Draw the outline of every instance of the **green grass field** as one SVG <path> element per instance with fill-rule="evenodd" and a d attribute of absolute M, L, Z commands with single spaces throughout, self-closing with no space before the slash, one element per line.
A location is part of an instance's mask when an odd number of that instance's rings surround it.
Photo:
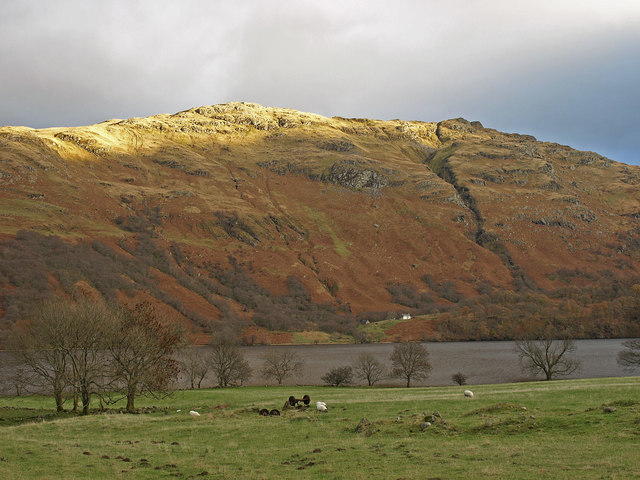
<path fill-rule="evenodd" d="M 118 478 L 135 479 L 179 478 L 210 479 L 320 479 L 545 478 L 615 479 L 640 477 L 640 377 L 634 377 L 472 386 L 474 400 L 463 397 L 464 387 L 410 388 L 251 387 L 177 392 L 164 400 L 140 399 L 137 404 L 146 414 L 98 413 L 83 417 L 67 413 L 56 417 L 52 399 L 44 397 L 0 397 L 0 479 Z M 313 409 L 284 411 L 280 417 L 260 417 L 258 408 L 281 408 L 290 394 L 301 398 L 305 393 L 311 396 Z M 315 400 L 325 401 L 330 409 L 326 415 L 315 411 Z M 193 419 L 187 412 L 195 408 L 202 416 Z M 357 427 L 364 417 L 370 422 Z M 430 418 L 435 410 L 441 417 Z M 425 428 L 425 419 L 433 424 Z"/>

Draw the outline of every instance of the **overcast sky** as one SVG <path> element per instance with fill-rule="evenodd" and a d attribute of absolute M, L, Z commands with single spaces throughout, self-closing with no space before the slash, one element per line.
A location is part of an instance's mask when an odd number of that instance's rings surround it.
<path fill-rule="evenodd" d="M 88 125 L 108 119 L 177 112 L 191 107 L 235 101 L 247 101 L 334 116 L 433 121 L 463 117 L 503 131 L 531 134 L 542 140 L 559 142 L 579 149 L 596 151 L 615 160 L 640 165 L 640 0 L 538 0 L 306 1 L 124 0 L 0 0 L 0 125 L 23 125 L 35 127 Z"/>

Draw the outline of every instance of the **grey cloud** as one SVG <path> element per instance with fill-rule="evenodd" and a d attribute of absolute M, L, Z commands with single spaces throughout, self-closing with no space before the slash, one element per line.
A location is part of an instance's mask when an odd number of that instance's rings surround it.
<path fill-rule="evenodd" d="M 14 18 L 4 16 L 0 28 L 0 39 L 9 38 L 10 42 L 0 42 L 0 75 L 5 93 L 0 98 L 0 105 L 4 118 L 0 118 L 2 124 L 21 123 L 38 127 L 60 124 L 79 124 L 98 121 L 111 117 L 146 115 L 189 107 L 184 102 L 222 101 L 222 97 L 203 99 L 203 84 L 214 92 L 219 69 L 215 65 L 225 47 L 223 26 L 214 31 L 208 21 L 216 16 L 215 8 L 176 9 L 155 10 L 160 2 L 146 2 L 145 6 L 131 2 L 109 2 L 94 8 L 87 8 L 87 2 L 26 2 L 13 10 Z M 209 82 L 202 82 L 202 72 L 208 73 Z"/>
<path fill-rule="evenodd" d="M 239 100 L 300 109 L 326 115 L 412 119 L 430 121 L 463 116 L 502 130 L 534 134 L 540 138 L 594 150 L 622 161 L 640 163 L 639 97 L 635 90 L 640 81 L 640 4 L 634 1 L 601 2 L 594 0 L 538 1 L 534 3 L 516 0 L 395 2 L 373 0 L 356 2 L 262 1 L 231 2 L 188 0 L 173 2 L 115 0 L 110 2 L 6 0 L 0 7 L 0 124 L 24 124 L 37 127 L 94 123 L 111 117 L 139 116 L 177 111 L 199 105 Z"/>
<path fill-rule="evenodd" d="M 523 22 L 525 15 L 512 17 L 505 23 L 485 22 L 486 17 L 473 17 L 474 12 L 449 10 L 450 14 L 464 14 L 457 22 L 442 25 L 428 16 L 411 18 L 406 36 L 402 20 L 407 20 L 407 11 L 388 18 L 389 26 L 379 23 L 380 17 L 359 19 L 348 12 L 335 21 L 328 16 L 333 12 L 318 10 L 312 13 L 316 21 L 301 36 L 295 31 L 303 24 L 294 12 L 284 16 L 262 10 L 246 20 L 231 96 L 334 115 L 430 120 L 466 116 L 503 130 L 537 134 L 541 139 L 571 144 L 579 148 L 596 150 L 624 161 L 639 161 L 628 153 L 638 149 L 637 96 L 634 89 L 640 78 L 637 66 L 640 43 L 637 16 L 617 20 L 615 31 L 609 23 L 601 24 L 595 14 L 573 19 L 564 25 L 559 18 L 546 23 L 540 18 L 528 18 L 532 25 Z M 277 43 L 261 48 L 261 38 L 279 38 Z M 334 41 L 349 37 L 348 43 Z M 332 30 L 324 28 L 330 22 Z"/>

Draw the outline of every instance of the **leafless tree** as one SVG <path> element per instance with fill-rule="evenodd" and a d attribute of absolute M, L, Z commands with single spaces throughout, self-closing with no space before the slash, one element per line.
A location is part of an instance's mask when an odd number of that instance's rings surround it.
<path fill-rule="evenodd" d="M 30 387 L 33 387 L 35 380 L 33 371 L 23 363 L 19 352 L 12 352 L 14 353 L 3 358 L 7 360 L 4 366 L 4 372 L 0 374 L 0 377 L 6 378 L 6 384 L 4 385 L 3 394 L 6 394 L 20 396 L 30 391 Z"/>
<path fill-rule="evenodd" d="M 419 343 L 415 342 L 406 342 L 395 346 L 390 358 L 392 362 L 392 376 L 403 378 L 406 380 L 406 386 L 410 388 L 411 380 L 422 380 L 427 378 L 431 370 L 431 366 L 429 360 L 429 353 L 426 347 Z"/>
<path fill-rule="evenodd" d="M 381 362 L 376 359 L 371 353 L 362 353 L 353 361 L 353 369 L 355 372 L 356 377 L 366 380 L 369 386 L 373 386 L 377 382 L 385 377 L 385 369 Z"/>
<path fill-rule="evenodd" d="M 16 351 L 25 367 L 27 367 L 42 384 L 50 388 L 53 394 L 56 405 L 57 411 L 64 411 L 64 391 L 69 386 L 70 370 L 68 352 L 69 341 L 67 324 L 68 304 L 59 300 L 49 300 L 35 306 L 25 324 L 14 331 L 10 343 L 11 348 Z"/>
<path fill-rule="evenodd" d="M 157 395 L 165 393 L 179 372 L 177 361 L 173 357 L 175 349 L 181 344 L 183 336 L 180 323 L 163 317 L 149 302 L 142 302 L 131 308 L 121 308 L 109 326 L 107 349 L 109 354 L 110 367 L 109 375 L 114 381 L 114 387 L 127 397 L 127 412 L 135 411 L 134 403 L 136 395 L 143 394 Z"/>
<path fill-rule="evenodd" d="M 204 347 L 189 346 L 180 351 L 179 360 L 181 371 L 186 374 L 190 382 L 191 389 L 197 388 L 200 389 L 203 380 L 211 370 L 211 365 L 210 352 Z"/>
<path fill-rule="evenodd" d="M 65 321 L 67 342 L 64 348 L 68 358 L 75 394 L 80 393 L 83 414 L 89 414 L 91 396 L 102 391 L 106 371 L 103 350 L 106 344 L 107 326 L 113 313 L 103 302 L 81 299 L 74 303 L 67 304 Z M 77 403 L 74 399 L 74 409 Z"/>
<path fill-rule="evenodd" d="M 548 336 L 547 338 L 532 340 L 520 340 L 515 342 L 515 348 L 520 360 L 521 368 L 525 371 L 535 375 L 541 372 L 545 375 L 545 380 L 551 380 L 555 377 L 560 376 L 567 376 L 574 372 L 580 367 L 580 362 L 572 356 L 576 349 L 575 342 L 571 339 L 567 338 L 561 339 L 553 339 Z"/>
<path fill-rule="evenodd" d="M 16 333 L 14 346 L 18 349 L 25 366 L 52 388 L 58 410 L 62 410 L 62 393 L 68 386 L 73 389 L 75 411 L 78 406 L 78 396 L 80 396 L 83 414 L 88 414 L 92 393 L 99 391 L 104 372 L 104 358 L 100 358 L 100 353 L 105 344 L 105 326 L 111 313 L 104 303 L 82 299 L 75 302 L 62 299 L 51 299 L 37 306 L 31 314 L 25 329 Z"/>
<path fill-rule="evenodd" d="M 628 370 L 634 370 L 640 368 L 640 339 L 630 339 L 622 342 L 624 349 L 619 352 L 617 358 L 617 363 Z"/>
<path fill-rule="evenodd" d="M 299 357 L 294 351 L 287 349 L 271 349 L 263 357 L 263 367 L 261 371 L 262 375 L 267 378 L 274 378 L 280 386 L 286 378 L 294 374 L 301 375 L 304 365 Z"/>
<path fill-rule="evenodd" d="M 240 385 L 251 376 L 251 369 L 248 362 L 245 359 L 237 344 L 237 340 L 230 334 L 221 333 L 213 336 L 211 343 L 210 343 L 212 351 L 210 359 L 212 370 L 217 379 L 217 386 L 222 388 L 231 386 Z"/>

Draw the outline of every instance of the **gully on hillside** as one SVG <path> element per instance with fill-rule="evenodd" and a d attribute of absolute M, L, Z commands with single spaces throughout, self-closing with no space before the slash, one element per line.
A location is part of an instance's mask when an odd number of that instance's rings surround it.
<path fill-rule="evenodd" d="M 508 249 L 495 234 L 488 232 L 484 229 L 484 219 L 475 199 L 468 188 L 460 183 L 449 161 L 450 157 L 456 154 L 455 143 L 449 147 L 433 152 L 425 161 L 426 165 L 443 180 L 453 186 L 461 201 L 471 214 L 475 227 L 475 231 L 472 236 L 472 240 L 478 245 L 490 251 L 499 257 L 512 275 L 515 290 L 537 289 L 535 282 L 529 278 L 520 266 L 516 264 Z"/>

